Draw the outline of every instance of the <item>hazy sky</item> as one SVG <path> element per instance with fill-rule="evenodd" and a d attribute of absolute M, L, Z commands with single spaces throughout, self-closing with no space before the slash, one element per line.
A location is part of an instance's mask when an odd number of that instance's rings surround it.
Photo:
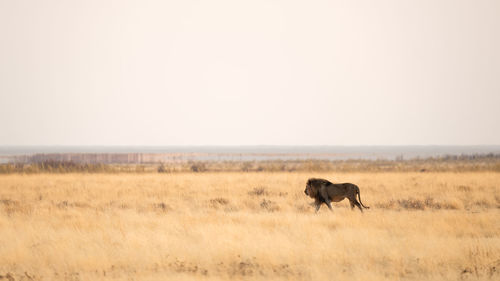
<path fill-rule="evenodd" d="M 144 1 L 0 0 L 0 145 L 234 145 L 255 144 L 300 145 L 489 144 L 500 144 L 500 1 L 469 0 L 305 1 L 235 1 Z"/>

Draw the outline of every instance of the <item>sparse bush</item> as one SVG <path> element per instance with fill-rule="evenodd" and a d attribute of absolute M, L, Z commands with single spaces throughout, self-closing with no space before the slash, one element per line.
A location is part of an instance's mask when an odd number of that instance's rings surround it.
<path fill-rule="evenodd" d="M 161 203 L 157 203 L 153 204 L 153 208 L 154 208 L 161 211 L 166 212 L 172 210 L 172 209 L 169 205 L 164 203 L 165 202 L 159 202 Z"/>
<path fill-rule="evenodd" d="M 198 162 L 191 164 L 190 168 L 192 172 L 203 172 L 207 171 L 206 164 L 202 162 Z"/>
<path fill-rule="evenodd" d="M 162 163 L 161 163 L 157 170 L 158 173 L 166 173 L 167 171 L 167 170 L 164 164 Z"/>
<path fill-rule="evenodd" d="M 399 205 L 403 208 L 406 209 L 411 209 L 424 210 L 426 205 L 425 204 L 422 200 L 420 200 L 412 198 L 407 198 L 409 199 L 402 199 L 398 200 Z"/>
<path fill-rule="evenodd" d="M 210 200 L 210 203 L 215 204 L 225 205 L 229 203 L 229 200 L 228 200 L 224 198 L 215 198 Z"/>
<path fill-rule="evenodd" d="M 224 206 L 227 210 L 229 208 L 230 210 L 229 201 L 229 200 L 225 198 L 218 197 L 209 200 L 209 204 L 212 208 L 217 209 Z"/>
<path fill-rule="evenodd" d="M 249 172 L 252 168 L 253 166 L 251 162 L 243 162 L 241 166 L 241 171 L 245 172 Z"/>
<path fill-rule="evenodd" d="M 248 194 L 254 196 L 258 196 L 269 195 L 269 193 L 266 189 L 266 187 L 257 187 L 250 191 L 249 190 Z"/>
<path fill-rule="evenodd" d="M 265 210 L 269 212 L 272 212 L 279 211 L 280 208 L 279 207 L 276 203 L 270 200 L 263 199 L 261 203 L 260 202 L 260 207 Z"/>

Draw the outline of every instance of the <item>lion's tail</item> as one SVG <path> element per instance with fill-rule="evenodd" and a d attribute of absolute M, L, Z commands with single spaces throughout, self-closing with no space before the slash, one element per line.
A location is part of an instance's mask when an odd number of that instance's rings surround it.
<path fill-rule="evenodd" d="M 371 207 L 369 207 L 364 205 L 361 200 L 360 195 L 359 186 L 357 189 L 357 193 L 359 201 L 361 205 L 362 206 L 367 209 Z"/>

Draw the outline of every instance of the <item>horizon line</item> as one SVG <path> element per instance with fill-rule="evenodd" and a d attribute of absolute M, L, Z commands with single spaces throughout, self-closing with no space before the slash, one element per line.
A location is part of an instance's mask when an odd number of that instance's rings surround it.
<path fill-rule="evenodd" d="M 87 148 L 96 147 L 115 147 L 128 148 L 132 147 L 149 148 L 183 147 L 257 147 L 500 147 L 500 144 L 283 144 L 285 145 L 277 144 L 200 144 L 179 144 L 157 145 L 139 145 L 103 144 L 80 145 L 74 144 L 65 144 L 61 145 L 59 144 L 51 145 L 44 144 L 40 145 L 36 144 L 22 145 L 13 145 L 10 144 L 6 145 L 0 145 L 0 148 L 27 148 L 44 147 L 48 148 L 59 147 L 64 147 L 68 148 L 75 147 L 89 147 Z"/>

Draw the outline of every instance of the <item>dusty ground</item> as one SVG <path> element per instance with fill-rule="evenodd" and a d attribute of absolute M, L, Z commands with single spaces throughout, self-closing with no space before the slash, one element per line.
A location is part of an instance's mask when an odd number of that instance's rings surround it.
<path fill-rule="evenodd" d="M 500 173 L 347 173 L 343 174 L 285 173 L 188 173 L 184 174 L 132 174 L 0 175 L 0 280 L 232 280 L 236 279 L 285 280 L 500 280 Z M 352 182 L 360 185 L 362 202 L 372 208 L 361 214 L 359 210 L 351 211 L 347 201 L 334 204 L 334 211 L 330 213 L 324 205 L 317 215 L 303 191 L 307 177 L 326 177 L 335 182 Z"/>

